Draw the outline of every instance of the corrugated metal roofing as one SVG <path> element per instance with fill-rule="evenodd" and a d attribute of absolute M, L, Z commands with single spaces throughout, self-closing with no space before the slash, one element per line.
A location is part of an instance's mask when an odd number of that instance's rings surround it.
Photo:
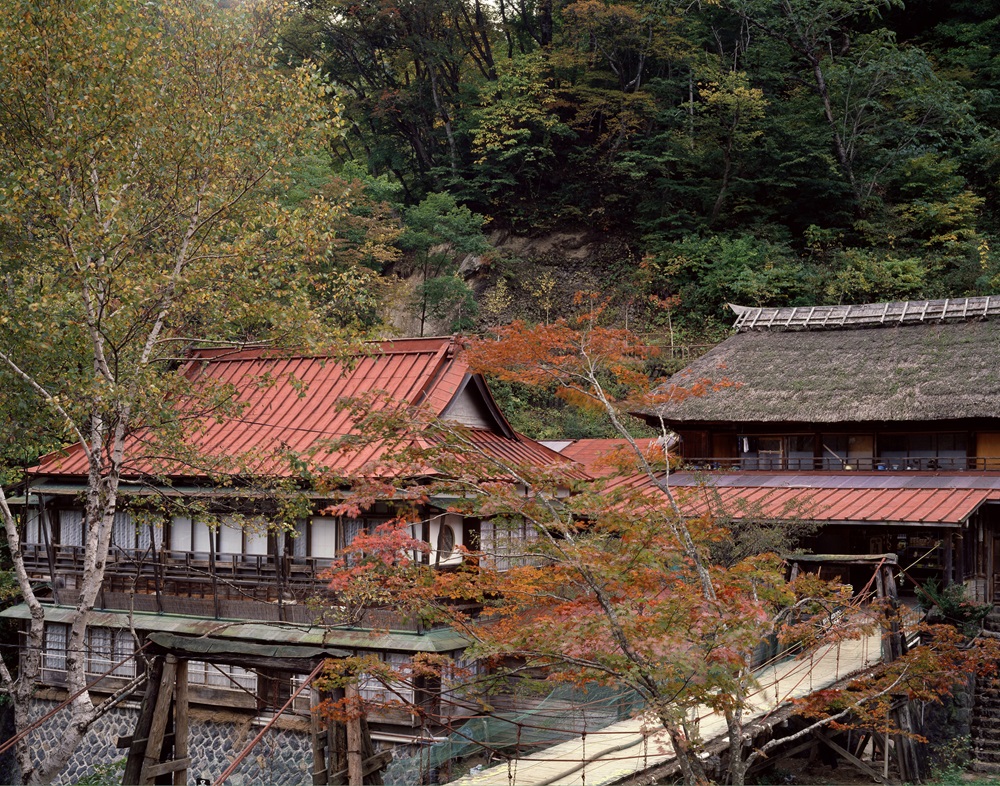
<path fill-rule="evenodd" d="M 704 472 L 681 471 L 670 474 L 671 486 L 698 486 L 708 484 L 718 487 L 732 486 L 747 487 L 790 488 L 944 489 L 1000 489 L 1000 472 L 889 472 L 885 471 L 865 472 L 815 472 L 809 473 L 787 472 L 736 472 L 732 471 Z"/>
<path fill-rule="evenodd" d="M 350 651 L 334 648 L 270 643 L 264 644 L 236 639 L 223 639 L 211 636 L 185 636 L 159 631 L 149 633 L 148 639 L 164 649 L 196 656 L 214 656 L 210 659 L 220 662 L 224 656 L 250 656 L 268 658 L 300 659 L 310 661 L 327 658 L 346 658 L 352 655 Z"/>
<path fill-rule="evenodd" d="M 955 488 L 943 484 L 939 487 L 870 487 L 862 485 L 845 487 L 829 486 L 808 482 L 824 478 L 802 477 L 802 483 L 784 485 L 761 483 L 746 475 L 718 475 L 695 482 L 693 476 L 671 476 L 671 487 L 683 512 L 691 517 L 707 514 L 739 518 L 750 516 L 771 519 L 796 519 L 820 522 L 875 523 L 957 526 L 963 523 L 985 502 L 1000 502 L 1000 488 Z M 614 483 L 615 489 L 625 485 L 641 489 L 648 488 L 649 499 L 658 494 L 647 476 L 637 475 Z M 879 476 L 856 476 L 856 481 L 866 477 L 874 480 Z"/>
<path fill-rule="evenodd" d="M 541 442 L 547 447 L 583 466 L 594 477 L 608 477 L 619 473 L 621 465 L 638 467 L 639 463 L 636 458 L 628 441 L 621 438 L 586 438 L 583 439 Z M 635 438 L 635 443 L 651 464 L 662 464 L 664 459 L 662 438 Z M 676 435 L 671 435 L 667 445 L 672 446 L 677 439 Z"/>
<path fill-rule="evenodd" d="M 195 417 L 187 440 L 216 472 L 282 477 L 294 476 L 293 459 L 303 459 L 317 467 L 346 475 L 356 473 L 387 451 L 384 442 L 366 440 L 357 427 L 355 417 L 343 405 L 347 399 L 371 400 L 370 409 L 378 410 L 418 404 L 428 406 L 434 415 L 440 415 L 454 398 L 470 371 L 453 338 L 424 338 L 382 342 L 344 362 L 332 355 L 284 355 L 264 350 L 204 350 L 196 352 L 182 370 L 197 385 L 219 389 L 232 388 L 239 413 Z M 478 444 L 506 459 L 514 457 L 548 466 L 559 455 L 515 433 L 490 400 L 487 407 L 495 421 L 495 431 L 473 437 Z M 182 477 L 206 476 L 210 473 L 170 457 L 158 458 L 159 452 L 141 432 L 127 442 L 126 474 L 154 474 Z M 78 445 L 64 452 L 45 455 L 33 472 L 38 475 L 81 476 L 87 473 L 86 457 Z M 332 441 L 349 436 L 359 437 L 357 448 L 332 450 Z"/>
<path fill-rule="evenodd" d="M 792 518 L 823 522 L 856 522 L 959 525 L 988 500 L 1000 500 L 1000 492 L 988 490 L 948 489 L 846 489 L 756 488 L 730 486 L 700 491 L 689 486 L 679 497 L 686 512 L 695 515 L 707 512 L 737 517 L 748 516 L 761 516 L 765 518 Z"/>
<path fill-rule="evenodd" d="M 132 625 L 139 631 L 158 631 L 266 643 L 289 644 L 369 650 L 391 650 L 403 652 L 451 652 L 465 649 L 471 641 L 451 628 L 442 628 L 420 633 L 378 630 L 331 628 L 316 626 L 301 626 L 272 622 L 254 622 L 228 621 L 181 615 L 100 611 L 92 611 L 88 622 L 92 626 L 128 629 Z M 46 605 L 44 611 L 46 621 L 64 623 L 72 621 L 77 609 L 68 606 Z M 23 603 L 0 611 L 0 618 L 30 620 L 30 609 Z"/>

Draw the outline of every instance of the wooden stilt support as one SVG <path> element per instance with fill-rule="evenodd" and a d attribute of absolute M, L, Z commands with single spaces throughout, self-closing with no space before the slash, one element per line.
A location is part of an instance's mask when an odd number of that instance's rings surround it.
<path fill-rule="evenodd" d="M 162 656 L 154 656 L 150 661 L 145 694 L 141 704 L 139 716 L 134 733 L 131 739 L 122 781 L 123 786 L 139 786 L 142 772 L 142 768 L 146 747 L 160 688 L 164 662 Z"/>
<path fill-rule="evenodd" d="M 391 761 L 391 754 L 386 758 L 376 754 L 366 716 L 360 717 L 364 776 L 364 783 L 368 786 L 382 786 L 381 770 Z"/>
<path fill-rule="evenodd" d="M 319 716 L 319 707 L 322 702 L 322 697 L 313 692 L 311 701 L 310 724 L 312 743 L 313 764 L 312 769 L 312 783 L 316 786 L 320 786 L 328 783 L 329 768 L 327 763 L 329 754 L 328 735 L 329 722 Z"/>
<path fill-rule="evenodd" d="M 363 786 L 363 774 L 362 765 L 363 759 L 361 725 L 361 717 L 356 715 L 354 705 L 358 696 L 358 690 L 356 685 L 349 683 L 345 688 L 345 695 L 348 700 L 350 713 L 347 722 L 347 759 L 348 781 L 349 786 Z"/>
<path fill-rule="evenodd" d="M 164 772 L 158 767 L 162 762 L 163 746 L 164 738 L 171 715 L 170 711 L 174 693 L 176 679 L 177 659 L 175 655 L 167 655 L 163 669 L 163 673 L 144 754 L 142 772 L 139 782 L 142 786 L 153 783 L 155 778 Z"/>
<path fill-rule="evenodd" d="M 900 730 L 900 734 L 895 735 L 893 740 L 900 780 L 907 783 L 921 783 L 920 765 L 915 743 L 913 737 L 913 724 L 910 712 L 910 703 L 905 699 L 901 699 L 891 710 L 894 725 Z"/>
<path fill-rule="evenodd" d="M 866 763 L 862 761 L 837 743 L 822 730 L 816 730 L 815 736 L 839 755 L 846 761 L 879 783 L 886 783 L 887 779 L 883 774 L 878 772 Z"/>
<path fill-rule="evenodd" d="M 187 762 L 189 729 L 188 710 L 188 662 L 185 658 L 177 662 L 176 671 L 174 730 L 175 741 L 173 746 L 175 759 L 177 763 Z M 173 786 L 187 786 L 187 763 L 184 767 L 173 772 Z"/>

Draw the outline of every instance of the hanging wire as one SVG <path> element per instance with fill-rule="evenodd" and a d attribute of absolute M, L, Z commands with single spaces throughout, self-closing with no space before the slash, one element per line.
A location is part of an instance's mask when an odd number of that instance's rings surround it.
<path fill-rule="evenodd" d="M 306 678 L 303 682 L 282 707 L 274 715 L 256 736 L 236 758 L 215 782 L 215 786 L 221 786 L 237 767 L 277 721 L 282 714 L 289 708 L 303 691 L 319 674 L 325 666 L 325 661 L 321 661 Z"/>
<path fill-rule="evenodd" d="M 128 661 L 134 658 L 151 643 L 147 642 L 134 652 L 114 665 L 92 682 L 87 684 L 56 707 L 16 735 L 0 745 L 0 755 L 5 753 L 26 736 L 40 727 L 61 710 L 68 706 L 79 697 L 101 682 Z"/>

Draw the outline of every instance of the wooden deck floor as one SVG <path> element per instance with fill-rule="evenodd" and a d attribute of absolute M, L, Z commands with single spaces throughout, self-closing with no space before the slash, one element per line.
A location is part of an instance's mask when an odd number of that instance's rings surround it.
<path fill-rule="evenodd" d="M 453 782 L 457 786 L 607 786 L 648 769 L 666 764 L 673 758 L 672 748 L 665 734 L 646 727 L 641 717 L 621 722 L 511 762 L 495 766 Z M 786 702 L 829 686 L 878 662 L 881 658 L 881 636 L 876 635 L 825 646 L 807 654 L 760 670 L 757 675 L 760 687 L 753 699 L 753 719 L 762 718 Z M 699 727 L 701 736 L 705 743 L 726 735 L 725 719 L 704 707 L 699 707 Z"/>

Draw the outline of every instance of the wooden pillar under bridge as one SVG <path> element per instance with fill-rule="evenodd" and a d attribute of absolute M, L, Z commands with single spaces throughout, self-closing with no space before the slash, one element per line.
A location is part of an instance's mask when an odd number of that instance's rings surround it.
<path fill-rule="evenodd" d="M 944 574 L 941 588 L 945 588 L 954 582 L 953 568 L 954 564 L 954 539 L 952 531 L 947 531 L 944 535 L 942 541 Z"/>
<path fill-rule="evenodd" d="M 349 786 L 363 786 L 362 763 L 363 759 L 361 725 L 361 718 L 356 713 L 352 705 L 358 700 L 358 687 L 353 683 L 349 683 L 345 688 L 345 696 L 349 703 L 349 716 L 347 722 L 347 759 L 348 781 Z"/>
<path fill-rule="evenodd" d="M 905 636 L 902 630 L 900 615 L 900 607 L 894 573 L 896 565 L 894 560 L 890 562 L 886 558 L 876 568 L 874 577 L 876 586 L 877 596 L 884 604 L 882 627 L 882 658 L 885 663 L 890 663 L 905 654 L 906 650 Z"/>
<path fill-rule="evenodd" d="M 170 716 L 176 683 L 177 658 L 173 655 L 166 655 L 163 673 L 144 754 L 140 785 L 153 784 L 158 775 L 162 774 L 158 766 L 163 761 L 164 741 Z"/>
<path fill-rule="evenodd" d="M 323 690 L 313 695 L 310 719 L 312 735 L 313 767 L 312 783 L 318 786 L 340 782 L 332 779 L 347 771 L 347 754 L 346 728 L 343 723 L 334 722 L 323 716 L 320 708 L 324 703 L 335 701 L 342 698 L 343 692 L 339 690 L 332 694 Z"/>
<path fill-rule="evenodd" d="M 393 758 L 390 751 L 376 753 L 366 718 L 363 714 L 350 718 L 345 722 L 333 722 L 322 718 L 315 710 L 312 719 L 314 768 L 313 783 L 337 786 L 380 786 L 382 782 L 381 772 Z M 334 701 L 347 697 L 357 697 L 357 686 L 322 696 L 322 698 Z"/>
<path fill-rule="evenodd" d="M 145 694 L 141 703 L 139 716 L 132 737 L 119 741 L 119 745 L 127 744 L 129 749 L 122 781 L 123 786 L 137 786 L 140 782 L 144 754 L 160 687 L 164 661 L 163 656 L 153 656 L 149 662 Z"/>
<path fill-rule="evenodd" d="M 129 747 L 122 783 L 126 786 L 145 786 L 149 784 L 172 784 L 179 786 L 187 783 L 187 770 L 190 764 L 188 756 L 188 705 L 187 660 L 170 654 L 153 656 L 149 673 L 147 688 L 133 736 L 119 739 L 119 747 Z"/>
<path fill-rule="evenodd" d="M 348 656 L 344 650 L 293 644 L 279 645 L 204 636 L 185 636 L 155 631 L 147 636 L 154 648 L 150 676 L 134 737 L 120 739 L 119 746 L 130 748 L 123 783 L 129 786 L 164 783 L 178 786 L 186 782 L 189 769 L 187 663 L 189 658 L 268 672 L 276 670 L 316 675 L 319 663 Z M 375 753 L 367 724 L 363 716 L 353 720 L 350 731 L 352 759 L 348 758 L 347 729 L 343 723 L 325 723 L 323 718 L 314 713 L 312 720 L 313 740 L 313 784 L 344 784 L 348 782 L 373 786 L 381 783 L 380 771 L 391 761 L 391 752 Z M 249 745 L 233 759 L 232 769 L 248 754 L 274 721 L 276 716 Z"/>
<path fill-rule="evenodd" d="M 174 729 L 174 759 L 183 763 L 183 767 L 173 771 L 173 786 L 183 786 L 187 785 L 188 741 L 189 730 L 188 709 L 189 704 L 188 695 L 189 690 L 188 679 L 188 659 L 180 659 L 177 664 L 176 675 Z"/>

